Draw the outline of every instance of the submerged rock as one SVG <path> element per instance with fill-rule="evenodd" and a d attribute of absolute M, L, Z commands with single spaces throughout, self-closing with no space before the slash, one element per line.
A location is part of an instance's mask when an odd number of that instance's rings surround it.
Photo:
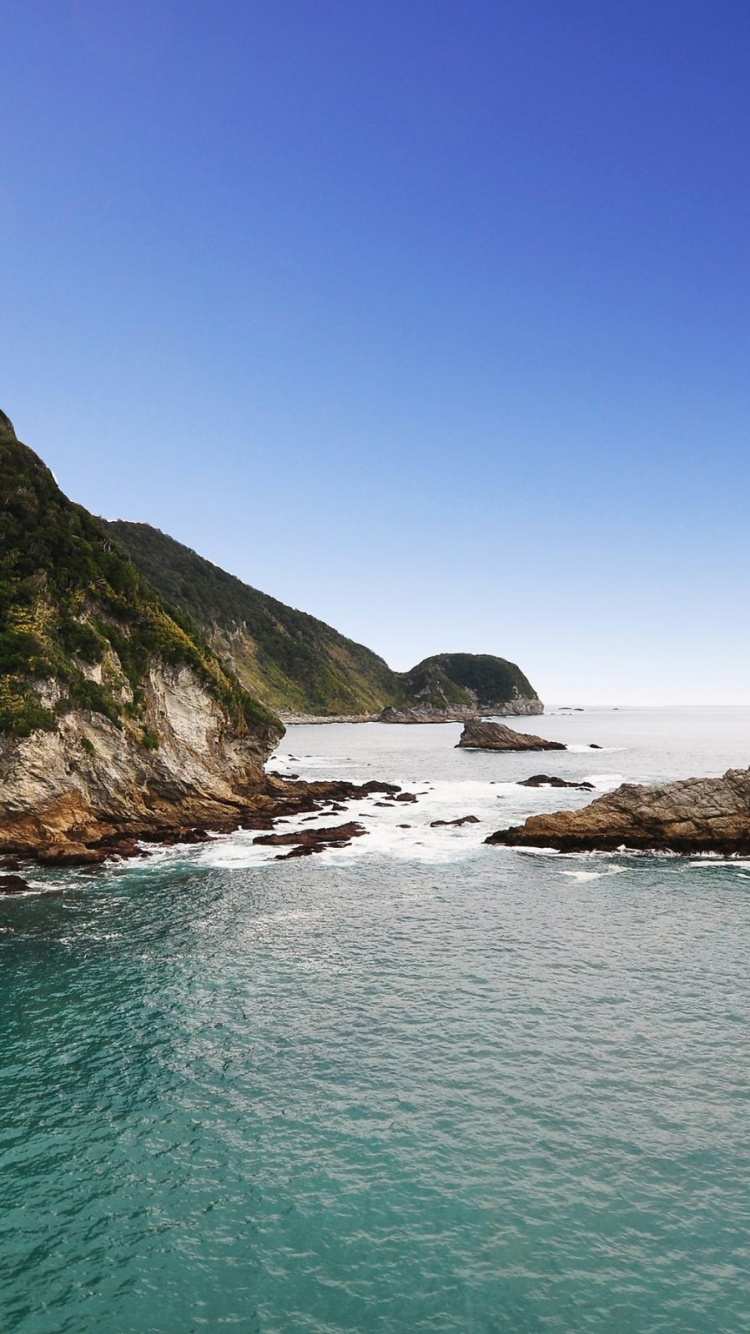
<path fill-rule="evenodd" d="M 513 846 L 551 847 L 562 851 L 616 850 L 621 848 L 682 853 L 716 852 L 725 855 L 750 853 L 750 769 L 728 770 L 722 778 L 691 779 L 650 787 L 626 783 L 578 811 L 563 811 L 529 817 L 524 824 L 495 832 L 486 839 L 486 843 Z"/>
<path fill-rule="evenodd" d="M 457 748 L 466 748 L 503 751 L 546 750 L 563 750 L 568 749 L 563 743 L 548 741 L 538 736 L 519 732 L 503 724 L 480 721 L 471 721 L 464 726 Z"/>

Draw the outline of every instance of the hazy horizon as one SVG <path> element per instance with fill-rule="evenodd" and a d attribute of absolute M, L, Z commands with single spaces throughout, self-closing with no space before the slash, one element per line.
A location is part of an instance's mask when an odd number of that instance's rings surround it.
<path fill-rule="evenodd" d="M 518 663 L 543 698 L 573 704 L 750 704 L 750 634 L 745 625 L 750 329 L 747 231 L 750 10 L 736 0 L 614 4 L 415 0 L 409 7 L 347 0 L 283 0 L 273 7 L 160 1 L 104 8 L 93 0 L 54 0 L 42 10 L 12 2 L 6 12 L 0 155 L 0 271 L 6 311 L 0 405 L 72 497 L 96 513 L 151 523 L 254 586 L 319 617 L 402 669 L 443 650 L 495 653 Z"/>

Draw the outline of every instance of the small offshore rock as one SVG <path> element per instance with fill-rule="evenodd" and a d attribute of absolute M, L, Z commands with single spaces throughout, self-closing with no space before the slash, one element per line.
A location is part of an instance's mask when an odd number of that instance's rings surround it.
<path fill-rule="evenodd" d="M 17 875 L 0 875 L 0 895 L 5 894 L 15 894 L 24 892 L 29 890 L 30 886 L 26 880 L 22 877 Z"/>
<path fill-rule="evenodd" d="M 457 748 L 465 748 L 500 751 L 551 750 L 566 750 L 564 743 L 549 741 L 536 735 L 518 732 L 504 724 L 476 721 L 467 723 L 463 729 Z"/>
<path fill-rule="evenodd" d="M 585 781 L 579 782 L 566 780 L 559 777 L 542 774 L 536 774 L 524 780 L 520 780 L 517 785 L 534 788 L 547 786 L 557 788 L 565 788 L 594 791 L 594 784 Z"/>

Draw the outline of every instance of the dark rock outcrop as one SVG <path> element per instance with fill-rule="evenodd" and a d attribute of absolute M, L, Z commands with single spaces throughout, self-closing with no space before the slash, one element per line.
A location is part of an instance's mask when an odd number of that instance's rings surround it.
<path fill-rule="evenodd" d="M 538 774 L 521 781 L 516 785 L 535 788 L 545 787 L 564 788 L 593 791 L 595 786 L 591 783 L 585 781 L 579 782 L 567 780 L 559 777 L 542 774 Z"/>
<path fill-rule="evenodd" d="M 360 823 L 352 821 L 337 826 L 319 827 L 276 834 L 259 835 L 252 842 L 266 846 L 296 846 L 313 849 L 321 849 L 327 846 L 348 844 L 353 838 L 365 835 L 368 831 Z"/>
<path fill-rule="evenodd" d="M 15 894 L 24 892 L 30 889 L 28 882 L 20 876 L 14 874 L 12 875 L 0 875 L 0 895 Z"/>
<path fill-rule="evenodd" d="M 686 853 L 717 852 L 725 855 L 750 853 L 750 769 L 728 770 L 722 778 L 690 779 L 652 787 L 625 784 L 578 811 L 568 811 L 532 816 L 522 825 L 498 831 L 487 838 L 486 843 L 513 846 L 549 847 L 564 851 L 616 850 L 621 848 Z"/>
<path fill-rule="evenodd" d="M 499 751 L 523 751 L 530 750 L 537 751 L 566 750 L 566 746 L 559 742 L 548 741 L 536 735 L 518 732 L 504 724 L 481 721 L 471 721 L 464 726 L 457 748 L 466 748 Z"/>

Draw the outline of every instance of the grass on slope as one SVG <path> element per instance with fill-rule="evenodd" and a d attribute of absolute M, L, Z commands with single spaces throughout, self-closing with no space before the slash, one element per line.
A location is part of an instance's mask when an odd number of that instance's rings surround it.
<path fill-rule="evenodd" d="M 243 681 L 273 707 L 313 714 L 360 713 L 374 712 L 395 701 L 399 690 L 398 679 L 382 658 L 310 615 L 290 607 L 249 586 L 170 537 L 145 524 L 115 521 L 104 524 L 108 531 L 121 542 L 146 578 L 169 602 L 184 611 L 212 636 L 214 644 L 229 658 Z"/>

